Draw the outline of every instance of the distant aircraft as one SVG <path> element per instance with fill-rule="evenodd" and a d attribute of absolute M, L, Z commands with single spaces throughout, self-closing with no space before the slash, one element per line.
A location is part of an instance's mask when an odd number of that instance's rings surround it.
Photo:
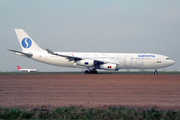
<path fill-rule="evenodd" d="M 44 50 L 39 47 L 28 35 L 24 30 L 20 29 L 15 29 L 16 34 L 18 38 L 22 51 L 13 50 L 7 49 L 14 52 L 19 55 L 41 62 L 57 66 L 68 67 L 73 67 L 84 68 L 88 69 L 85 72 L 86 74 L 91 73 L 97 73 L 97 69 L 108 70 L 112 70 L 116 71 L 120 69 L 155 69 L 155 70 L 154 74 L 158 74 L 157 69 L 167 67 L 172 65 L 176 63 L 174 61 L 168 57 L 163 55 L 150 53 L 95 53 L 75 52 L 54 52 L 48 49 Z"/>
<path fill-rule="evenodd" d="M 17 65 L 17 69 L 20 71 L 25 72 L 37 72 L 37 70 L 35 69 L 21 69 L 19 65 Z"/>

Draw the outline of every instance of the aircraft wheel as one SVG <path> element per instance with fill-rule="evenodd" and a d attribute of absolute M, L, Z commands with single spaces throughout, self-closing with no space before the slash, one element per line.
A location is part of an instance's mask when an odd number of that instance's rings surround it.
<path fill-rule="evenodd" d="M 85 74 L 89 74 L 89 71 L 87 70 L 86 69 Z"/>
<path fill-rule="evenodd" d="M 91 70 L 89 71 L 87 70 L 83 73 L 88 74 L 90 73 L 91 74 L 95 74 L 99 73 L 95 70 Z"/>
<path fill-rule="evenodd" d="M 93 72 L 93 70 L 90 70 L 89 73 L 92 74 Z"/>
<path fill-rule="evenodd" d="M 156 76 L 158 73 L 156 69 L 154 73 Z"/>
<path fill-rule="evenodd" d="M 95 70 L 90 70 L 90 73 L 93 74 L 97 74 L 97 71 Z"/>
<path fill-rule="evenodd" d="M 154 72 L 155 75 L 159 74 L 157 73 L 159 72 Z"/>

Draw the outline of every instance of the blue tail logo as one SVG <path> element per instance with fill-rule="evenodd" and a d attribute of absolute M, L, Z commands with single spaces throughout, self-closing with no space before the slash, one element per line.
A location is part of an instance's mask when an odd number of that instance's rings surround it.
<path fill-rule="evenodd" d="M 32 44 L 32 43 L 31 39 L 27 38 L 24 38 L 21 43 L 24 48 L 30 48 Z"/>

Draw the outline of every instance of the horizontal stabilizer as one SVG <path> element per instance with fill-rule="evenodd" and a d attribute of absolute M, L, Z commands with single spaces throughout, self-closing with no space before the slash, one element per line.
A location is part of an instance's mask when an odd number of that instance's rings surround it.
<path fill-rule="evenodd" d="M 8 50 L 14 52 L 19 53 L 26 56 L 27 57 L 32 57 L 34 55 L 30 53 L 26 53 L 15 50 L 7 49 Z"/>

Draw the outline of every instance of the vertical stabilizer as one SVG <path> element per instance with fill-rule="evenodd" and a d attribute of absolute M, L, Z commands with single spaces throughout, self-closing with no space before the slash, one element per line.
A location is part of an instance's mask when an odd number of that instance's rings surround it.
<path fill-rule="evenodd" d="M 18 70 L 21 69 L 18 64 L 17 67 Z"/>
<path fill-rule="evenodd" d="M 28 34 L 22 29 L 15 29 L 16 34 L 18 38 L 20 45 L 23 51 L 45 51 L 39 47 L 32 39 L 33 38 L 30 38 Z"/>

